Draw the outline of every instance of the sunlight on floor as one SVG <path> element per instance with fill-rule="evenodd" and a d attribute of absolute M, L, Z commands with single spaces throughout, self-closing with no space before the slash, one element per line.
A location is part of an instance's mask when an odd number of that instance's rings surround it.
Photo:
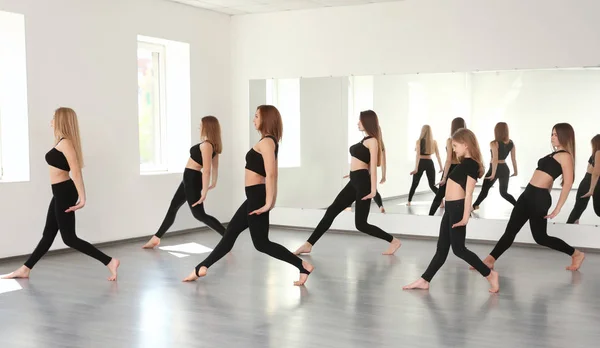
<path fill-rule="evenodd" d="M 14 291 L 21 290 L 23 289 L 17 281 L 13 279 L 0 279 L 0 294 L 9 292 Z M 0 277 L 4 276 L 6 275 L 0 275 Z"/>

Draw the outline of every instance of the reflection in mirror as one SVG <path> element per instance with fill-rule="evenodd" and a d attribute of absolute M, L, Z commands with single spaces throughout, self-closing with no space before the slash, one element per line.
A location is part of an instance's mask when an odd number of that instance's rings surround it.
<path fill-rule="evenodd" d="M 447 140 L 450 136 L 452 120 L 461 117 L 468 128 L 476 134 L 483 157 L 487 177 L 493 180 L 479 180 L 473 197 L 476 205 L 473 217 L 487 219 L 509 219 L 513 206 L 531 179 L 539 159 L 553 151 L 550 138 L 553 125 L 565 121 L 574 126 L 576 141 L 576 161 L 573 187 L 554 223 L 577 222 L 584 224 L 599 224 L 600 192 L 591 200 L 589 208 L 585 209 L 586 200 L 579 199 L 575 210 L 575 203 L 579 194 L 591 187 L 594 166 L 590 164 L 596 157 L 590 141 L 600 130 L 600 106 L 597 96 L 600 91 L 600 70 L 591 68 L 564 69 L 462 73 L 385 75 L 261 80 L 250 80 L 250 114 L 258 104 L 272 103 L 281 110 L 284 123 L 284 135 L 281 145 L 278 206 L 309 209 L 325 209 L 346 183 L 350 162 L 349 147 L 362 139 L 363 134 L 356 129 L 360 111 L 372 109 L 378 114 L 385 151 L 384 164 L 378 170 L 378 192 L 383 199 L 383 209 L 373 202 L 370 211 L 377 212 L 429 215 L 432 209 L 435 215 L 441 215 L 444 210 L 432 206 L 443 177 L 441 170 L 454 162 Z M 557 178 L 551 191 L 553 210 L 559 200 L 561 178 Z M 251 142 L 259 136 L 251 131 Z"/>

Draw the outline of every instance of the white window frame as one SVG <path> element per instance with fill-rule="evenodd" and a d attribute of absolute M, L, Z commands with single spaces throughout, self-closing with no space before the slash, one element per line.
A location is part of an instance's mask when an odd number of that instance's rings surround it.
<path fill-rule="evenodd" d="M 145 173 L 168 172 L 167 139 L 167 109 L 166 86 L 166 49 L 164 45 L 142 41 L 138 41 L 137 49 L 144 49 L 158 55 L 158 62 L 154 61 L 153 71 L 158 71 L 156 88 L 155 92 L 158 96 L 159 107 L 155 108 L 154 123 L 155 127 L 154 131 L 155 135 L 155 164 L 144 164 L 140 163 L 140 172 Z M 139 106 L 138 108 L 138 118 L 139 116 Z"/>
<path fill-rule="evenodd" d="M 282 108 L 279 105 L 279 88 L 279 79 L 266 79 L 266 104 L 274 105 L 281 111 Z M 301 112 L 302 111 L 298 110 L 299 125 L 298 130 L 299 134 L 298 155 L 298 160 L 296 164 L 290 165 L 281 165 L 282 161 L 278 161 L 278 168 L 300 168 L 302 163 L 302 150 L 301 143 L 302 145 L 301 122 Z M 300 83 L 300 79 L 298 79 L 298 83 Z M 300 98 L 300 95 L 297 96 Z M 285 135 L 285 129 L 284 132 Z"/>

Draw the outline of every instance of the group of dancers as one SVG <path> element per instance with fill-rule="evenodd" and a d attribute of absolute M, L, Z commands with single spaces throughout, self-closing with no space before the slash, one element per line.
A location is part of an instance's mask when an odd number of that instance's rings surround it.
<path fill-rule="evenodd" d="M 436 253 L 422 277 L 402 289 L 428 289 L 430 282 L 445 261 L 450 249 L 490 282 L 490 292 L 499 292 L 498 274 L 494 269 L 495 262 L 511 245 L 523 225 L 529 220 L 534 239 L 538 243 L 571 256 L 573 262 L 566 268 L 574 271 L 580 268 L 585 255 L 560 239 L 547 235 L 547 219 L 555 217 L 564 205 L 574 180 L 575 136 L 573 128 L 567 123 L 556 124 L 552 129 L 551 142 L 555 151 L 540 159 L 528 186 L 517 201 L 507 193 L 509 171 L 504 159 L 511 153 L 516 176 L 515 147 L 508 135 L 508 126 L 500 122 L 495 129 L 495 140 L 491 143 L 492 161 L 479 198 L 473 204 L 473 193 L 476 182 L 485 175 L 481 152 L 475 134 L 467 128 L 462 117 L 452 120 L 451 137 L 446 141 L 447 157 L 439 187 L 431 184 L 435 175 L 431 154 L 435 152 L 441 165 L 436 142 L 432 140 L 430 127 L 425 125 L 417 145 L 417 161 L 409 204 L 423 172 L 427 173 L 432 189 L 436 194 L 432 207 L 435 212 L 445 198 L 445 210 L 441 223 Z M 269 211 L 275 206 L 277 195 L 278 151 L 283 132 L 283 123 L 278 109 L 271 105 L 259 105 L 254 116 L 254 125 L 262 138 L 246 153 L 245 178 L 246 198 L 225 228 L 218 220 L 205 212 L 204 204 L 210 190 L 217 185 L 220 155 L 222 151 L 221 131 L 218 119 L 212 115 L 201 119 L 201 142 L 191 147 L 183 178 L 172 200 L 165 217 L 157 232 L 142 248 L 154 249 L 174 221 L 178 210 L 187 201 L 194 217 L 221 235 L 221 239 L 212 252 L 182 281 L 194 281 L 206 275 L 209 267 L 226 255 L 232 248 L 237 238 L 244 230 L 249 229 L 254 246 L 259 251 L 295 266 L 301 275 L 295 285 L 304 285 L 315 266 L 297 256 L 311 252 L 315 244 L 330 227 L 336 217 L 351 204 L 355 203 L 355 225 L 359 231 L 384 240 L 390 245 L 382 254 L 393 255 L 402 244 L 398 238 L 367 222 L 371 200 L 377 196 L 377 167 L 385 163 L 385 153 L 377 114 L 371 110 L 361 111 L 357 129 L 365 134 L 364 138 L 349 148 L 351 157 L 349 182 L 336 197 L 307 241 L 293 253 L 284 247 L 269 240 Z M 65 244 L 98 260 L 108 267 L 111 281 L 117 280 L 118 259 L 107 256 L 89 243 L 78 238 L 75 232 L 75 211 L 84 207 L 86 200 L 82 174 L 83 160 L 76 113 L 71 108 L 58 108 L 51 122 L 54 131 L 55 145 L 46 155 L 53 193 L 42 238 L 34 251 L 24 265 L 3 278 L 28 278 L 33 267 L 49 249 L 59 230 Z M 500 180 L 502 196 L 515 206 L 504 234 L 490 254 L 483 260 L 465 247 L 466 229 L 472 210 L 480 205 L 495 180 Z M 600 160 L 600 134 L 592 139 L 593 152 L 589 162 L 588 172 L 579 187 L 577 203 L 571 215 L 575 223 L 593 194 L 595 209 L 600 205 L 600 191 L 597 184 L 600 172 L 595 164 Z M 549 191 L 557 178 L 562 175 L 562 191 L 555 209 L 548 215 L 552 203 Z"/>

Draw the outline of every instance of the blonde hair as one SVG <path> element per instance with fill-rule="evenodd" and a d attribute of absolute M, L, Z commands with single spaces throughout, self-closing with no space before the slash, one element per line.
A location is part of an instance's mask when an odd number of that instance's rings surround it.
<path fill-rule="evenodd" d="M 54 127 L 55 145 L 63 138 L 70 140 L 73 145 L 80 168 L 84 168 L 84 163 L 81 144 L 77 115 L 73 109 L 65 107 L 61 107 L 55 110 L 54 119 Z"/>
<path fill-rule="evenodd" d="M 430 154 L 434 152 L 434 142 L 432 134 L 432 130 L 430 126 L 425 124 L 422 128 L 421 133 L 419 138 L 419 142 L 423 139 L 425 139 L 425 151 Z"/>
<path fill-rule="evenodd" d="M 474 133 L 468 129 L 462 128 L 455 132 L 452 136 L 452 140 L 458 143 L 466 145 L 468 149 L 472 159 L 477 163 L 479 167 L 478 174 L 478 178 L 481 178 L 484 174 L 484 168 L 480 148 L 476 137 Z M 462 158 L 458 160 L 462 162 Z"/>
<path fill-rule="evenodd" d="M 214 152 L 221 155 L 222 149 L 221 129 L 219 122 L 217 118 L 213 116 L 206 116 L 201 119 L 201 139 L 205 140 L 211 144 L 212 144 Z"/>

